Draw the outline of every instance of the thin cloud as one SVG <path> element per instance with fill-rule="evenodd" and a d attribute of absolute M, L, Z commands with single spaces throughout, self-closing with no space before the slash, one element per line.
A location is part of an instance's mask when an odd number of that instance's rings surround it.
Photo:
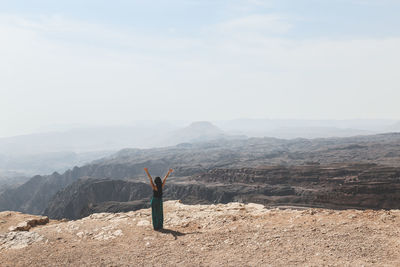
<path fill-rule="evenodd" d="M 244 32 L 249 33 L 272 34 L 282 34 L 287 32 L 294 26 L 281 16 L 272 14 L 263 15 L 257 14 L 230 20 L 219 24 L 216 26 L 219 31 L 223 33 L 237 33 Z"/>

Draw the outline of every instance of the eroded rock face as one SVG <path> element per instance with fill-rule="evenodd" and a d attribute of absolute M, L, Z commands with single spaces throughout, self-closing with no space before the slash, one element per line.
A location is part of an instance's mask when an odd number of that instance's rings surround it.
<path fill-rule="evenodd" d="M 209 184 L 228 184 L 232 186 L 236 184 L 250 189 L 248 193 L 234 196 L 237 200 L 273 205 L 293 205 L 335 208 L 349 208 L 396 209 L 400 208 L 400 168 L 367 164 L 330 164 L 332 165 L 294 166 L 287 167 L 279 166 L 262 167 L 255 169 L 250 168 L 234 169 L 215 169 L 194 178 Z"/>
<path fill-rule="evenodd" d="M 258 203 L 270 206 L 297 206 L 322 207 L 342 209 L 349 208 L 396 209 L 400 208 L 400 168 L 380 166 L 373 164 L 335 164 L 323 166 L 317 165 L 287 167 L 283 166 L 277 166 L 254 168 L 228 169 L 214 169 L 205 173 L 186 178 L 172 180 L 167 183 L 164 193 L 164 199 L 179 199 L 188 204 L 206 204 L 235 202 Z M 59 192 L 46 210 L 46 215 L 56 219 L 66 218 L 73 219 L 81 218 L 95 212 L 119 212 L 139 209 L 148 207 L 152 192 L 148 184 L 131 181 L 86 179 L 79 181 Z"/>
<path fill-rule="evenodd" d="M 60 219 L 64 218 L 73 219 L 78 219 L 90 215 L 91 213 L 109 211 L 118 212 L 135 210 L 148 207 L 148 200 L 152 193 L 151 187 L 144 183 L 130 182 L 119 180 L 106 180 L 87 179 L 80 180 L 63 190 L 57 193 L 54 199 L 50 202 L 48 207 L 44 213 L 51 218 Z"/>

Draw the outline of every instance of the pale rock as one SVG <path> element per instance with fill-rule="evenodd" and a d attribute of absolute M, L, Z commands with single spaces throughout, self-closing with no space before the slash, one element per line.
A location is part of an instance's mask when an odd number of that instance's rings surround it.
<path fill-rule="evenodd" d="M 19 249 L 24 248 L 33 243 L 38 242 L 43 240 L 42 236 L 35 232 L 8 232 L 8 233 L 0 235 L 0 250 L 5 249 Z"/>
<path fill-rule="evenodd" d="M 122 230 L 118 229 L 120 230 L 117 230 L 113 232 L 113 236 L 117 236 L 115 237 L 119 236 L 122 236 L 123 235 Z"/>
<path fill-rule="evenodd" d="M 78 232 L 76 235 L 80 238 L 82 238 L 84 235 L 84 233 L 82 232 Z"/>
<path fill-rule="evenodd" d="M 142 220 L 138 222 L 137 225 L 138 226 L 146 226 L 150 225 L 150 222 L 147 220 Z"/>

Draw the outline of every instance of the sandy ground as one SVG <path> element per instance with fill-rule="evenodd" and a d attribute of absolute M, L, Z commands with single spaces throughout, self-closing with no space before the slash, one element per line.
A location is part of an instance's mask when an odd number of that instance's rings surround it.
<path fill-rule="evenodd" d="M 113 214 L 105 213 L 94 214 L 81 220 L 64 222 L 52 220 L 48 225 L 34 227 L 28 232 L 10 233 L 7 228 L 33 216 L 12 212 L 0 212 L 0 266 L 83 266 L 87 265 L 96 266 L 293 266 L 297 265 L 316 266 L 400 266 L 400 210 L 374 211 L 307 209 L 303 210 L 287 209 L 267 209 L 260 205 L 232 203 L 224 205 L 184 205 L 176 201 L 166 201 L 164 205 L 165 219 L 164 232 L 152 231 L 150 210 L 146 209 L 133 212 Z"/>

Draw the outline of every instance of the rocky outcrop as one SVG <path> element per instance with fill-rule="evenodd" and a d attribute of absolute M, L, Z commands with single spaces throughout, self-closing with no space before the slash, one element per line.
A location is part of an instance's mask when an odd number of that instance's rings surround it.
<path fill-rule="evenodd" d="M 9 211 L 5 212 L 0 212 L 0 251 L 4 249 L 19 249 L 24 248 L 36 242 L 44 241 L 43 236 L 37 233 L 32 231 L 38 227 L 44 226 L 49 223 L 49 218 L 47 217 L 38 216 L 23 214 L 19 212 L 12 212 Z"/>
<path fill-rule="evenodd" d="M 30 229 L 39 225 L 44 225 L 48 223 L 49 223 L 49 218 L 46 216 L 42 216 L 44 217 L 36 218 L 30 218 L 27 220 L 22 222 L 15 226 L 11 226 L 8 230 L 13 232 L 16 231 L 29 231 Z"/>

